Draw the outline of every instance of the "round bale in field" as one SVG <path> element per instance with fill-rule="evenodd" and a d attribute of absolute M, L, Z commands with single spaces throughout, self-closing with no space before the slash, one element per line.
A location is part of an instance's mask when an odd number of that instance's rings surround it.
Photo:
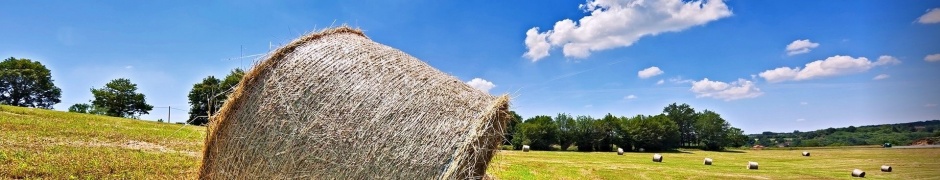
<path fill-rule="evenodd" d="M 851 174 L 853 178 L 854 177 L 865 177 L 865 172 L 859 169 L 854 169 Z"/>
<path fill-rule="evenodd" d="M 756 162 L 748 162 L 747 169 L 756 170 L 758 169 L 758 163 Z"/>
<path fill-rule="evenodd" d="M 892 172 L 892 167 L 887 165 L 883 165 L 882 167 L 881 165 L 881 171 L 884 172 Z"/>
<path fill-rule="evenodd" d="M 710 158 L 705 158 L 704 161 L 704 165 L 712 165 L 713 160 Z"/>
<path fill-rule="evenodd" d="M 268 54 L 244 76 L 217 115 L 212 117 L 207 130 L 207 137 L 198 179 L 482 179 L 489 162 L 504 139 L 503 132 L 510 117 L 507 96 L 496 97 L 471 87 L 460 80 L 438 70 L 400 50 L 374 42 L 359 30 L 343 26 L 307 34 Z"/>
<path fill-rule="evenodd" d="M 623 155 L 624 154 L 624 150 L 622 148 L 618 148 L 617 150 L 617 154 L 619 155 Z"/>
<path fill-rule="evenodd" d="M 810 153 L 807 151 L 803 151 L 802 154 L 802 156 L 810 156 Z"/>
<path fill-rule="evenodd" d="M 526 145 L 523 145 L 522 147 L 522 151 L 525 152 L 531 151 L 530 150 L 530 146 Z"/>
<path fill-rule="evenodd" d="M 654 154 L 653 157 L 653 162 L 662 162 L 663 160 L 663 156 L 659 154 Z"/>

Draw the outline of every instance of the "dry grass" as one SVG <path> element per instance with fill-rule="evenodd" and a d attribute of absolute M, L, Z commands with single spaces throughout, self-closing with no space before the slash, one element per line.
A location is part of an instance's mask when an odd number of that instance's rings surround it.
<path fill-rule="evenodd" d="M 182 177 L 195 177 L 199 156 L 205 134 L 204 128 L 200 127 L 109 117 L 103 116 L 7 106 L 0 106 L 0 179 L 40 178 L 45 179 L 175 179 Z"/>
<path fill-rule="evenodd" d="M 805 157 L 801 155 L 802 150 L 743 150 L 732 152 L 720 152 L 689 150 L 673 153 L 661 153 L 664 157 L 663 163 L 655 163 L 649 160 L 653 153 L 626 153 L 621 157 L 614 152 L 594 152 L 590 153 L 537 151 L 524 152 L 518 151 L 503 151 L 495 157 L 487 173 L 501 179 L 848 179 L 853 169 L 865 170 L 867 179 L 940 179 L 940 148 L 914 149 L 854 148 L 813 149 L 813 156 Z M 754 161 L 760 164 L 760 170 L 745 170 L 748 161 Z M 895 172 L 880 172 L 880 167 L 885 164 L 893 166 Z M 714 163 L 710 166 L 702 165 L 702 159 L 706 157 L 712 158 Z"/>

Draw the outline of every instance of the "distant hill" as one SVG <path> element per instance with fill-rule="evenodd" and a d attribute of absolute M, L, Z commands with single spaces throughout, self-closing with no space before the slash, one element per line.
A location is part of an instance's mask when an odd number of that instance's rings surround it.
<path fill-rule="evenodd" d="M 804 132 L 797 131 L 784 133 L 770 132 L 764 132 L 760 134 L 752 134 L 748 135 L 750 145 L 758 144 L 770 147 L 774 146 L 805 147 L 828 146 L 880 145 L 884 143 L 891 143 L 894 145 L 908 145 L 917 140 L 929 137 L 940 137 L 940 120 L 930 120 L 914 122 L 893 124 L 871 125 L 857 127 L 853 126 L 838 128 L 830 128 Z"/>

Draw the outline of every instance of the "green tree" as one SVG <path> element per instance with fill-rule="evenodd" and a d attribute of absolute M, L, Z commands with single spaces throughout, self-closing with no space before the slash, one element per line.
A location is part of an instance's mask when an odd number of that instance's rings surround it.
<path fill-rule="evenodd" d="M 597 120 L 589 116 L 577 116 L 573 128 L 575 132 L 575 137 L 574 142 L 578 149 L 578 151 L 593 151 L 596 143 L 597 145 L 604 135 L 596 125 Z"/>
<path fill-rule="evenodd" d="M 244 73 L 241 69 L 237 68 L 229 73 L 223 80 L 218 79 L 213 76 L 209 76 L 203 79 L 203 81 L 194 85 L 188 95 L 190 107 L 189 113 L 190 117 L 187 123 L 197 125 L 205 125 L 210 121 L 208 120 L 210 110 L 214 114 L 218 112 L 224 104 L 228 97 L 234 90 L 244 75 Z"/>
<path fill-rule="evenodd" d="M 146 103 L 144 94 L 136 93 L 137 85 L 133 83 L 128 79 L 122 78 L 118 79 L 115 79 L 106 84 L 104 88 L 98 89 L 91 88 L 91 91 L 95 99 L 91 102 L 93 107 L 101 107 L 105 109 L 105 115 L 117 117 L 137 118 L 143 114 L 149 114 L 149 112 L 154 107 Z"/>
<path fill-rule="evenodd" d="M 92 111 L 92 106 L 88 104 L 84 103 L 77 103 L 79 104 L 75 104 L 69 107 L 68 111 L 71 112 L 84 113 L 88 113 Z"/>
<path fill-rule="evenodd" d="M 595 144 L 595 150 L 600 151 L 613 151 L 613 144 L 619 144 L 622 138 L 620 135 L 620 119 L 613 115 L 609 113 L 601 119 L 595 123 L 595 127 L 601 134 L 598 140 L 598 143 Z"/>
<path fill-rule="evenodd" d="M 55 86 L 52 79 L 50 70 L 39 62 L 28 59 L 19 59 L 11 57 L 0 62 L 0 104 L 25 107 L 36 107 L 46 109 L 51 109 L 53 105 L 60 102 L 61 93 L 61 89 Z"/>
<path fill-rule="evenodd" d="M 627 131 L 634 141 L 634 145 L 638 148 L 642 148 L 648 151 L 659 151 L 672 149 L 679 146 L 680 134 L 679 129 L 675 122 L 668 118 L 666 115 L 661 114 L 656 116 L 648 116 L 638 115 L 630 119 L 626 124 Z"/>
<path fill-rule="evenodd" d="M 697 119 L 694 126 L 697 133 L 698 139 L 703 146 L 704 149 L 709 150 L 722 150 L 728 143 L 728 130 L 732 127 L 718 114 L 708 109 L 697 115 Z"/>
<path fill-rule="evenodd" d="M 669 119 L 675 122 L 679 129 L 678 130 L 680 133 L 680 138 L 679 143 L 685 146 L 691 146 L 693 142 L 697 142 L 696 139 L 696 135 L 694 127 L 696 116 L 696 111 L 687 104 L 678 105 L 675 103 L 673 103 L 664 108 L 663 113 L 665 113 Z"/>
<path fill-rule="evenodd" d="M 730 147 L 740 147 L 745 146 L 749 138 L 744 133 L 741 129 L 733 127 L 730 127 L 727 132 L 729 138 L 728 139 L 729 141 L 727 146 Z"/>
<path fill-rule="evenodd" d="M 562 150 L 566 150 L 576 141 L 577 135 L 576 127 L 576 123 L 573 117 L 569 114 L 559 113 L 554 119 L 555 123 L 558 128 L 558 143 Z"/>
<path fill-rule="evenodd" d="M 515 143 L 524 144 L 528 144 L 532 150 L 550 150 L 552 144 L 556 144 L 558 136 L 557 127 L 550 116 L 539 115 L 528 119 L 518 126 L 516 137 L 514 139 Z"/>
<path fill-rule="evenodd" d="M 514 111 L 510 111 L 511 117 L 511 118 L 504 133 L 505 140 L 503 145 L 507 145 L 512 144 L 514 149 L 519 150 L 517 149 L 521 149 L 522 145 L 521 143 L 513 143 L 514 136 L 513 134 L 517 131 L 517 127 L 522 121 L 522 117 L 519 115 Z"/>

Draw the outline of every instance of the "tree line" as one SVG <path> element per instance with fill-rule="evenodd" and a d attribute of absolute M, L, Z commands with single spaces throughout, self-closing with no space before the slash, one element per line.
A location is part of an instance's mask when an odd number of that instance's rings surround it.
<path fill-rule="evenodd" d="M 741 130 L 732 126 L 716 112 L 708 110 L 697 112 L 687 104 L 678 105 L 674 103 L 664 107 L 663 113 L 656 115 L 638 115 L 630 117 L 608 114 L 601 118 L 581 115 L 577 116 L 561 113 L 554 116 L 538 115 L 522 121 L 522 117 L 513 112 L 505 135 L 506 145 L 512 145 L 514 149 L 521 149 L 521 145 L 529 145 L 532 150 L 568 150 L 575 147 L 579 151 L 612 151 L 617 147 L 622 148 L 626 151 L 662 151 L 669 150 L 679 147 L 695 147 L 707 150 L 722 150 L 726 147 L 737 147 L 744 146 L 748 138 Z"/>
<path fill-rule="evenodd" d="M 838 128 L 829 128 L 804 132 L 798 131 L 778 133 L 766 131 L 760 134 L 753 134 L 749 135 L 748 144 L 755 145 L 793 147 L 845 146 L 868 145 L 881 145 L 885 143 L 890 143 L 894 145 L 907 145 L 916 140 L 928 137 L 940 137 L 940 120 L 930 120 L 928 121 L 923 121 L 904 123 L 862 126 L 858 127 L 853 126 Z"/>

